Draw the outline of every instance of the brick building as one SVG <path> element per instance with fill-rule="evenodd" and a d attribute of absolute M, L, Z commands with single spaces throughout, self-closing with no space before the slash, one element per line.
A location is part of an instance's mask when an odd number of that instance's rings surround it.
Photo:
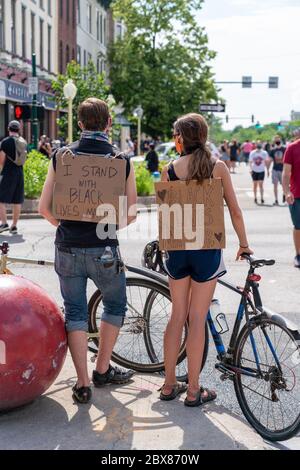
<path fill-rule="evenodd" d="M 57 0 L 58 2 L 57 6 L 58 18 L 58 73 L 64 74 L 66 70 L 67 64 L 72 60 L 76 60 L 77 29 L 77 5 L 79 0 Z"/>
<path fill-rule="evenodd" d="M 31 63 L 32 53 L 36 53 L 37 59 L 37 69 L 39 80 L 39 87 L 38 100 L 45 108 L 45 120 L 40 123 L 40 134 L 45 133 L 53 138 L 56 134 L 56 107 L 51 90 L 51 80 L 57 75 L 57 2 L 52 0 L 0 0 L 0 138 L 5 135 L 8 122 L 14 118 L 14 104 L 19 103 L 24 103 L 32 101 L 29 93 L 28 80 L 31 75 Z M 31 139 L 31 124 L 27 121 L 24 125 L 24 134 L 29 142 Z"/>

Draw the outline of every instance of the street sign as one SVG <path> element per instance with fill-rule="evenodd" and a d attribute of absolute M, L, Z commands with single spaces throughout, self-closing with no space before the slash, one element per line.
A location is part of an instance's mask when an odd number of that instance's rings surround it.
<path fill-rule="evenodd" d="M 277 89 L 279 85 L 279 77 L 269 77 L 269 88 L 272 88 Z"/>
<path fill-rule="evenodd" d="M 30 77 L 28 81 L 29 83 L 29 95 L 34 95 L 38 94 L 38 78 L 36 77 Z"/>
<path fill-rule="evenodd" d="M 243 76 L 242 79 L 242 87 L 245 88 L 252 88 L 252 77 L 250 76 Z"/>
<path fill-rule="evenodd" d="M 226 105 L 224 104 L 200 104 L 200 112 L 225 112 L 226 110 Z"/>

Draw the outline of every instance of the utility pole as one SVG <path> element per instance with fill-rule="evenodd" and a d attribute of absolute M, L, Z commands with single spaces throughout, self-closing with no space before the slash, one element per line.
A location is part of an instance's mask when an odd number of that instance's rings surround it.
<path fill-rule="evenodd" d="M 37 107 L 37 93 L 36 93 L 32 95 L 32 121 L 31 119 L 32 125 L 32 136 L 33 146 L 36 151 L 38 148 L 38 128 Z M 36 53 L 32 54 L 32 75 L 33 79 L 37 79 L 36 64 Z"/>

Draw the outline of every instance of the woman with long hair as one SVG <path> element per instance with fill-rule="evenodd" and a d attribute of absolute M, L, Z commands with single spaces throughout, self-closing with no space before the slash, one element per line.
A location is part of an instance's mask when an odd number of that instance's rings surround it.
<path fill-rule="evenodd" d="M 214 391 L 199 386 L 199 380 L 205 341 L 205 325 L 207 316 L 217 283 L 217 279 L 226 273 L 223 258 L 222 250 L 199 250 L 186 251 L 171 251 L 167 253 L 166 267 L 168 271 L 170 288 L 172 300 L 172 314 L 165 333 L 164 344 L 165 374 L 165 382 L 161 390 L 160 400 L 171 400 L 187 390 L 185 406 L 198 406 L 205 402 L 213 400 L 217 397 Z M 239 239 L 239 244 L 236 259 L 240 259 L 242 253 L 253 254 L 248 242 L 242 213 L 238 203 L 232 183 L 229 171 L 225 163 L 212 157 L 211 153 L 207 145 L 208 131 L 208 126 L 204 118 L 197 114 L 189 114 L 178 119 L 174 126 L 174 135 L 177 151 L 181 154 L 181 158 L 167 166 L 162 172 L 162 181 L 174 181 L 178 180 L 189 181 L 195 180 L 201 185 L 205 179 L 216 178 L 221 178 L 224 192 L 224 198 L 229 209 L 233 226 Z M 180 348 L 183 330 L 187 317 L 189 322 L 189 329 L 186 347 L 188 364 L 188 387 L 184 384 L 177 383 L 175 374 L 176 364 Z"/>

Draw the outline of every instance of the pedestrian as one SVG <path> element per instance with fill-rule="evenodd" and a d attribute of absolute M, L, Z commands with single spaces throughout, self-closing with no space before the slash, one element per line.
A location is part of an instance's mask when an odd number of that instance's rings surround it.
<path fill-rule="evenodd" d="M 230 163 L 229 149 L 227 143 L 226 145 L 226 141 L 224 141 L 223 144 L 222 143 L 219 150 L 221 157 L 220 155 L 220 160 L 224 162 L 230 171 L 231 166 Z"/>
<path fill-rule="evenodd" d="M 238 160 L 239 152 L 239 146 L 237 142 L 238 141 L 234 139 L 231 143 L 230 146 L 230 159 L 231 165 L 230 163 L 231 171 L 234 175 L 235 172 L 236 164 Z"/>
<path fill-rule="evenodd" d="M 203 355 L 205 336 L 205 327 L 207 316 L 217 283 L 217 279 L 227 273 L 223 261 L 222 250 L 199 250 L 189 251 L 168 251 L 166 266 L 169 273 L 169 281 L 172 300 L 172 314 L 165 333 L 164 344 L 165 380 L 159 399 L 169 401 L 187 390 L 187 385 L 177 383 L 175 372 L 184 326 L 188 318 L 189 327 L 187 341 L 188 375 L 188 388 L 185 405 L 193 407 L 215 399 L 217 394 L 213 391 L 199 386 L 199 378 Z M 196 180 L 201 184 L 204 179 L 221 178 L 226 202 L 229 208 L 233 224 L 239 239 L 239 247 L 237 253 L 237 260 L 241 257 L 242 253 L 253 253 L 248 244 L 242 213 L 239 207 L 229 172 L 224 162 L 213 157 L 207 144 L 208 128 L 206 121 L 200 114 L 189 114 L 178 119 L 174 126 L 174 137 L 177 151 L 182 157 L 163 169 L 162 181 L 191 180 Z"/>
<path fill-rule="evenodd" d="M 159 171 L 159 158 L 157 153 L 155 150 L 155 145 L 156 144 L 152 143 L 150 145 L 150 150 L 147 154 L 145 160 L 147 163 L 147 168 L 151 174 Z"/>
<path fill-rule="evenodd" d="M 126 152 L 128 157 L 131 158 L 135 156 L 135 146 L 133 142 L 130 138 L 127 138 L 126 141 L 127 145 L 127 149 Z"/>
<path fill-rule="evenodd" d="M 300 129 L 294 134 L 297 140 L 288 146 L 284 158 L 283 181 L 283 188 L 286 200 L 289 206 L 294 227 L 294 242 L 296 254 L 294 261 L 294 266 L 300 269 Z"/>
<path fill-rule="evenodd" d="M 274 205 L 279 206 L 278 197 L 278 184 L 282 185 L 283 161 L 286 148 L 283 144 L 280 136 L 276 136 L 274 140 L 275 144 L 274 148 L 271 149 L 269 153 L 270 157 L 269 161 L 268 170 L 272 165 L 272 182 L 274 187 L 274 191 L 275 199 Z M 283 203 L 285 203 L 285 197 L 283 193 Z"/>
<path fill-rule="evenodd" d="M 247 166 L 249 162 L 249 158 L 250 154 L 253 149 L 252 143 L 251 143 L 249 139 L 245 139 L 247 140 L 242 144 L 241 149 L 243 153 L 244 162 L 245 162 Z"/>
<path fill-rule="evenodd" d="M 50 159 L 51 158 L 52 150 L 50 142 L 50 140 L 46 135 L 42 135 L 39 141 L 38 147 L 38 151 L 45 156 Z"/>
<path fill-rule="evenodd" d="M 18 234 L 18 229 L 17 227 L 21 212 L 21 207 L 24 201 L 24 177 L 23 166 L 26 160 L 27 152 L 27 143 L 20 134 L 20 123 L 17 121 L 10 121 L 8 128 L 9 137 L 3 139 L 0 145 L 0 165 L 2 169 L 0 177 L 0 220 L 1 218 L 0 233 L 10 231 L 11 234 Z M 8 226 L 7 219 L 6 204 L 12 204 L 13 208 L 13 219 L 11 227 Z"/>
<path fill-rule="evenodd" d="M 99 352 L 96 368 L 93 373 L 93 382 L 96 388 L 106 384 L 119 384 L 127 383 L 133 375 L 133 371 L 123 371 L 110 364 L 111 355 L 125 318 L 127 308 L 126 289 L 126 278 L 120 256 L 119 245 L 116 235 L 117 226 L 111 226 L 106 239 L 101 239 L 97 234 L 97 224 L 85 222 L 59 221 L 55 219 L 52 213 L 52 203 L 55 180 L 56 162 L 59 154 L 56 150 L 53 155 L 53 164 L 51 164 L 40 202 L 39 211 L 51 224 L 57 227 L 56 240 L 55 269 L 58 275 L 65 307 L 66 325 L 69 346 L 77 373 L 77 382 L 73 389 L 73 399 L 80 403 L 88 403 L 91 398 L 90 380 L 87 367 L 87 339 L 88 323 L 87 282 L 90 278 L 102 292 L 103 312 L 100 329 Z M 68 147 L 75 154 L 88 154 L 99 155 L 99 158 L 115 156 L 126 161 L 126 193 L 128 205 L 127 225 L 136 219 L 133 209 L 137 199 L 134 167 L 127 156 L 117 155 L 115 150 L 109 142 L 109 132 L 112 122 L 108 106 L 105 102 L 95 98 L 89 98 L 79 106 L 79 126 L 82 132 L 79 140 Z"/>
<path fill-rule="evenodd" d="M 263 151 L 263 146 L 261 141 L 257 141 L 256 145 L 256 149 L 251 152 L 249 158 L 250 166 L 251 170 L 250 170 L 252 177 L 253 183 L 254 197 L 254 201 L 256 205 L 258 203 L 257 196 L 257 191 L 259 187 L 261 199 L 261 204 L 264 204 L 264 183 L 266 167 L 266 163 L 268 159 L 268 154 L 264 149 Z"/>

